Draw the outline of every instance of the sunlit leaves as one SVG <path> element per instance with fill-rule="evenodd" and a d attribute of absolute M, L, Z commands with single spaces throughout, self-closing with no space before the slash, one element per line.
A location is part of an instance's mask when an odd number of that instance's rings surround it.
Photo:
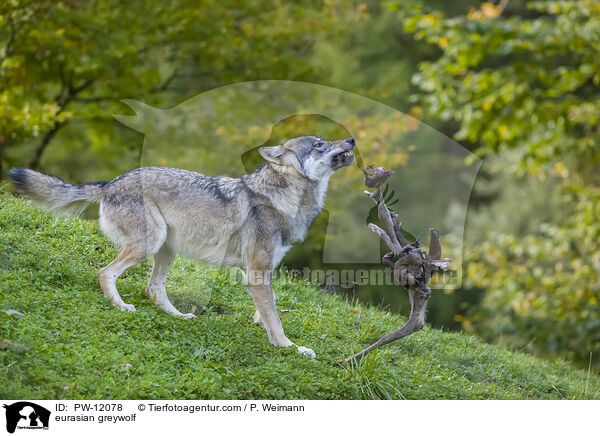
<path fill-rule="evenodd" d="M 599 241 L 600 231 L 600 180 L 597 169 L 600 156 L 598 119 L 600 115 L 600 8 L 595 0 L 580 1 L 532 2 L 527 5 L 529 12 L 509 3 L 484 3 L 466 14 L 451 18 L 435 13 L 413 15 L 405 20 L 405 30 L 441 48 L 442 54 L 437 60 L 420 64 L 420 70 L 413 80 L 423 93 L 421 100 L 432 115 L 459 123 L 456 139 L 479 144 L 479 154 L 502 153 L 512 149 L 519 155 L 519 166 L 509 168 L 540 179 L 557 178 L 561 181 L 562 210 L 556 210 L 549 223 L 525 233 L 518 228 L 496 230 L 497 223 L 507 219 L 522 220 L 522 211 L 506 200 L 500 200 L 513 207 L 500 210 L 485 223 L 485 241 L 471 241 L 465 254 L 467 265 L 466 284 L 487 290 L 482 306 L 471 318 L 463 318 L 463 323 L 491 340 L 501 340 L 539 353 L 564 355 L 587 364 L 590 352 L 598 353 L 600 341 L 600 275 Z"/>
<path fill-rule="evenodd" d="M 587 112 L 598 113 L 598 88 L 590 85 L 599 81 L 598 38 L 600 27 L 600 12 L 593 2 L 541 2 L 528 5 L 542 14 L 533 20 L 516 15 L 503 17 L 497 6 L 486 3 L 479 9 L 473 9 L 469 14 L 449 19 L 434 13 L 414 16 L 405 20 L 405 29 L 443 49 L 443 54 L 437 61 L 422 63 L 419 72 L 412 81 L 428 94 L 423 99 L 431 113 L 446 119 L 453 118 L 462 124 L 456 138 L 481 144 L 481 151 L 523 146 L 528 147 L 532 155 L 546 161 L 545 150 L 552 149 L 552 155 L 568 154 L 572 152 L 569 141 L 564 141 L 564 136 L 578 138 L 598 134 L 597 125 L 592 126 L 588 119 L 568 117 L 583 103 L 587 105 Z M 540 129 L 551 133 L 544 134 L 545 151 L 537 147 Z"/>
<path fill-rule="evenodd" d="M 315 34 L 331 30 L 338 1 L 331 2 L 327 7 L 317 2 L 301 5 L 267 2 L 262 0 L 253 2 L 221 1 L 192 2 L 187 0 L 169 2 L 134 0 L 124 3 L 119 1 L 83 2 L 35 0 L 31 1 L 16 0 L 0 4 L 0 92 L 6 96 L 0 103 L 0 144 L 14 145 L 49 131 L 72 116 L 80 120 L 85 119 L 86 130 L 77 134 L 76 148 L 94 128 L 105 131 L 113 113 L 123 109 L 116 102 L 123 98 L 145 98 L 156 104 L 173 104 L 179 98 L 228 83 L 262 78 L 311 79 L 310 68 L 305 59 L 311 48 Z M 0 159 L 9 160 L 11 164 L 28 165 L 30 150 L 8 152 L 4 146 L 0 151 Z"/>

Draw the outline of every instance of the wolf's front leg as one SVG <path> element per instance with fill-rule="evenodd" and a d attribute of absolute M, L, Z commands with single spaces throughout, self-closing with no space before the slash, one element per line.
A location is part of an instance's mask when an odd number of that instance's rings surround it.
<path fill-rule="evenodd" d="M 312 358 L 316 357 L 314 351 L 305 347 L 298 346 L 292 342 L 285 336 L 282 325 L 277 312 L 275 302 L 275 296 L 271 284 L 270 278 L 271 272 L 262 270 L 249 270 L 246 276 L 247 286 L 254 301 L 257 310 L 254 319 L 264 327 L 267 332 L 270 343 L 276 346 L 281 347 L 296 346 L 299 353 Z"/>

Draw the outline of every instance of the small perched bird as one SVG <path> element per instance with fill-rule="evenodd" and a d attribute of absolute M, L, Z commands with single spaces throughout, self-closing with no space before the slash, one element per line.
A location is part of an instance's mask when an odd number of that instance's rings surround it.
<path fill-rule="evenodd" d="M 430 237 L 429 250 L 428 255 L 431 260 L 437 260 L 441 259 L 441 251 L 440 235 L 438 230 L 434 228 L 430 228 Z"/>
<path fill-rule="evenodd" d="M 386 182 L 387 180 L 394 172 L 393 170 L 386 170 L 382 166 L 375 168 L 371 165 L 364 170 L 365 175 L 364 182 L 367 187 L 372 188 L 378 188 Z"/>

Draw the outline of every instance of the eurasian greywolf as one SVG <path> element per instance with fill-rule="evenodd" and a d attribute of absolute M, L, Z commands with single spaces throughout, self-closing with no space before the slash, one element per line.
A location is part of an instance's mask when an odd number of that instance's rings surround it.
<path fill-rule="evenodd" d="M 330 142 L 318 136 L 305 136 L 287 140 L 283 145 L 259 148 L 259 153 L 267 162 L 255 171 L 237 178 L 207 176 L 181 169 L 150 167 L 135 169 L 107 182 L 97 182 L 74 186 L 59 178 L 20 168 L 11 169 L 7 175 L 22 195 L 39 203 L 47 209 L 61 213 L 82 210 L 88 202 L 100 202 L 100 229 L 123 248 L 118 257 L 98 272 L 103 295 L 122 311 L 135 311 L 134 306 L 123 301 L 116 288 L 116 280 L 125 270 L 154 255 L 153 269 L 145 293 L 163 310 L 174 315 L 192 318 L 193 314 L 182 314 L 169 301 L 165 288 L 168 273 L 177 254 L 221 266 L 236 266 L 242 269 L 248 289 L 256 306 L 254 321 L 264 327 L 272 345 L 284 347 L 295 345 L 285 336 L 275 305 L 275 297 L 271 284 L 271 273 L 279 264 L 291 245 L 304 239 L 310 225 L 321 210 L 330 177 L 335 170 L 353 163 L 354 138 Z M 299 353 L 314 357 L 312 349 L 298 346 Z"/>

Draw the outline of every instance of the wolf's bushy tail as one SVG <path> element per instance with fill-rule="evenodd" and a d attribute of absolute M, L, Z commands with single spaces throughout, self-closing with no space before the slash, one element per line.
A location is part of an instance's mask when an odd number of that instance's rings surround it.
<path fill-rule="evenodd" d="M 98 202 L 101 198 L 101 187 L 107 182 L 101 182 L 82 185 L 73 185 L 58 177 L 46 175 L 29 169 L 19 168 L 13 168 L 7 173 L 8 178 L 23 197 L 30 199 L 37 203 L 47 210 L 60 214 L 80 214 L 90 202 Z"/>

